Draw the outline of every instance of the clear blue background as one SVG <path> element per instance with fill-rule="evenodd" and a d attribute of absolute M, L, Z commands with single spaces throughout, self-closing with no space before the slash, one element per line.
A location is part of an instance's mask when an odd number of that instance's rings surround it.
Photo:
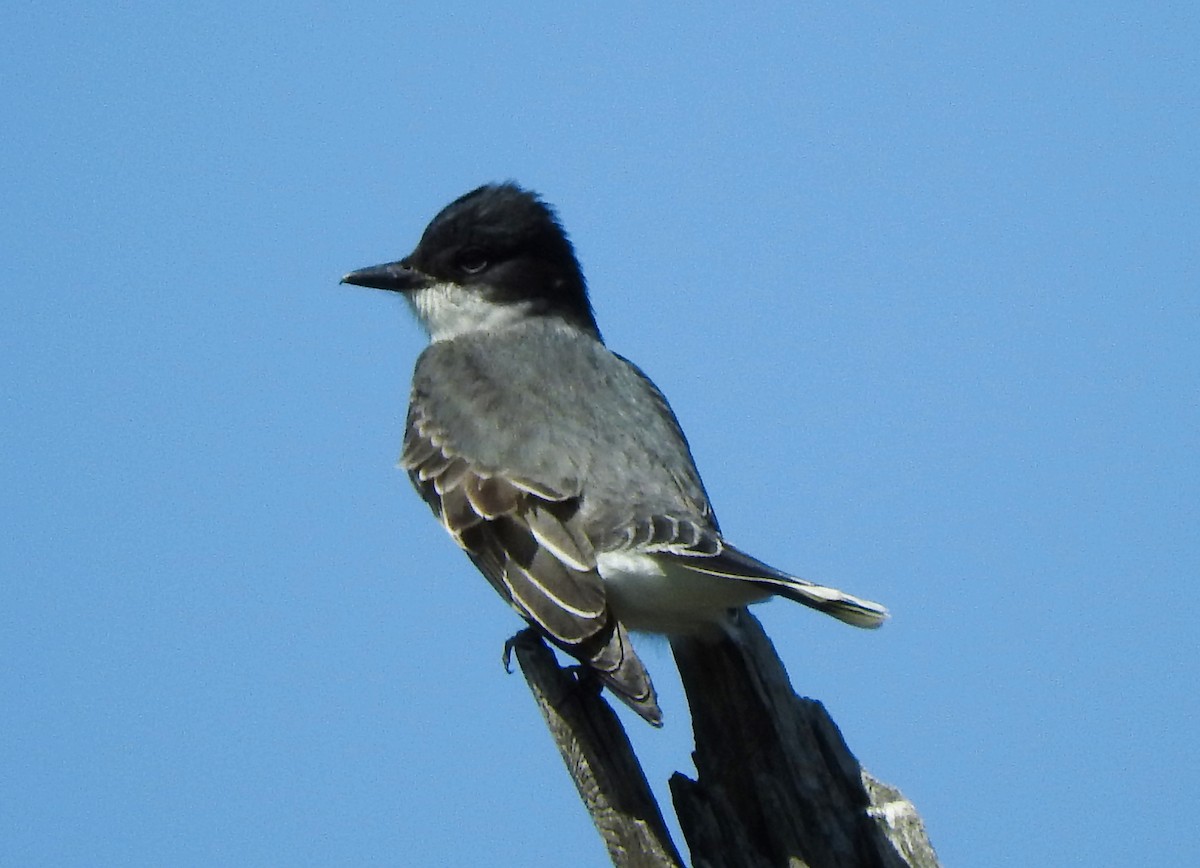
<path fill-rule="evenodd" d="M 392 463 L 398 451 L 410 368 L 424 341 L 398 297 L 337 284 L 344 271 L 404 255 L 442 204 L 485 180 L 516 178 L 555 202 L 577 243 L 608 343 L 642 365 L 674 401 L 730 538 L 770 562 L 886 602 L 894 621 L 869 635 L 780 602 L 759 609 L 801 692 L 825 700 L 863 764 L 915 800 L 947 865 L 1189 865 L 1200 847 L 1200 632 L 1197 627 L 1200 336 L 1200 12 L 1194 3 L 688 4 L 649 12 L 631 4 L 265 4 L 10 4 L 0 36 L 3 281 L 0 484 L 0 865 L 607 865 L 606 858 L 519 677 L 503 675 L 499 650 L 518 622 L 447 540 Z M 668 773 L 690 768 L 687 714 L 665 646 L 642 642 L 668 717 L 662 732 L 625 717 L 663 800 Z"/>

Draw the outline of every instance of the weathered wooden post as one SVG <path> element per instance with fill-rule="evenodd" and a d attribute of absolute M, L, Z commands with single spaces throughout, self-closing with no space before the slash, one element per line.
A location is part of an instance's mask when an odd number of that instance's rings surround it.
<path fill-rule="evenodd" d="M 671 642 L 692 713 L 697 774 L 695 782 L 678 772 L 669 781 L 676 813 L 696 868 L 939 868 L 916 808 L 895 789 L 875 780 L 861 768 L 821 703 L 795 695 L 781 661 L 757 619 L 745 610 L 738 612 L 726 635 L 716 640 L 676 639 Z M 572 673 L 559 668 L 554 653 L 529 629 L 513 641 L 517 659 L 555 741 L 616 867 L 684 866 L 620 721 L 594 685 L 580 684 Z"/>

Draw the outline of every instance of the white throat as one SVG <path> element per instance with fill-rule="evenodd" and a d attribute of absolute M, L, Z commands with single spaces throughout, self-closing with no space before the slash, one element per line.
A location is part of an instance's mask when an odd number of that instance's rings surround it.
<path fill-rule="evenodd" d="M 447 340 L 469 332 L 497 330 L 511 325 L 527 317 L 532 306 L 530 302 L 500 304 L 489 301 L 476 292 L 453 283 L 443 282 L 405 293 L 417 317 L 428 332 L 432 341 Z"/>

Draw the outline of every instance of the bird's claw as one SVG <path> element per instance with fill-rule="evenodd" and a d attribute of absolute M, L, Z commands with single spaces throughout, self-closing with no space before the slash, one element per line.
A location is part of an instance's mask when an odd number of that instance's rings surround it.
<path fill-rule="evenodd" d="M 529 644 L 539 642 L 541 637 L 531 626 L 519 631 L 505 641 L 502 654 L 502 664 L 506 674 L 512 674 L 511 660 L 514 649 L 523 644 Z"/>

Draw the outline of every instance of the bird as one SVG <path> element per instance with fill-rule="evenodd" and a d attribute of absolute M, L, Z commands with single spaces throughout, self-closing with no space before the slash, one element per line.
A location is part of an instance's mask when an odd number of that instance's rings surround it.
<path fill-rule="evenodd" d="M 401 293 L 430 338 L 416 361 L 399 465 L 445 529 L 502 598 L 532 627 L 648 722 L 661 727 L 662 714 L 652 682 L 629 634 L 701 635 L 726 621 L 730 612 L 778 595 L 858 627 L 877 628 L 890 616 L 882 605 L 781 571 L 736 548 L 722 534 L 683 430 L 663 393 L 636 365 L 608 348 L 598 328 L 582 268 L 556 210 L 537 193 L 510 181 L 483 185 L 450 202 L 428 224 L 413 251 L 402 259 L 349 272 L 341 282 Z"/>

